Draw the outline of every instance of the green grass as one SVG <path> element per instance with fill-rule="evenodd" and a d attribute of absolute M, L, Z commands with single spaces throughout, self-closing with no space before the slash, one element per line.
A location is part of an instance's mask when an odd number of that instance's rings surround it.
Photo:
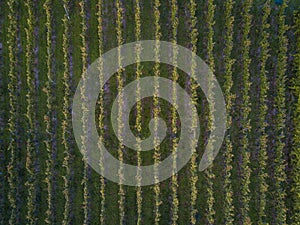
<path fill-rule="evenodd" d="M 0 16 L 2 20 L 0 41 L 3 45 L 0 66 L 0 157 L 0 224 L 9 224 L 10 215 L 17 216 L 13 219 L 21 224 L 27 224 L 27 192 L 25 184 L 29 177 L 26 171 L 26 142 L 29 135 L 27 131 L 29 125 L 26 118 L 27 101 L 26 96 L 28 89 L 26 73 L 26 38 L 25 33 L 27 9 L 22 1 L 15 4 L 17 29 L 16 42 L 14 54 L 17 62 L 13 70 L 17 80 L 17 91 L 12 94 L 16 100 L 17 114 L 10 114 L 9 95 L 8 91 L 10 62 L 8 45 L 9 37 L 8 29 L 9 25 L 7 3 L 1 3 Z M 294 22 L 293 13 L 300 5 L 298 0 L 290 0 L 284 12 L 286 17 L 285 24 L 290 27 L 285 35 L 288 42 L 286 53 L 281 43 L 282 39 L 278 32 L 280 8 L 271 1 L 270 27 L 269 32 L 270 56 L 266 62 L 267 76 L 270 86 L 266 103 L 269 108 L 266 118 L 269 125 L 266 130 L 269 136 L 267 150 L 269 158 L 266 168 L 270 190 L 279 193 L 282 189 L 272 184 L 272 179 L 281 180 L 273 172 L 276 167 L 274 148 L 281 141 L 287 144 L 282 151 L 287 163 L 285 185 L 281 187 L 288 193 L 282 200 L 274 199 L 271 194 L 266 194 L 266 223 L 282 219 L 282 223 L 295 224 L 300 221 L 294 221 L 292 203 L 291 184 L 292 175 L 289 171 L 296 162 L 291 163 L 290 148 L 294 144 L 289 138 L 292 129 L 284 128 L 287 137 L 278 137 L 276 125 L 282 126 L 282 121 L 276 122 L 274 107 L 277 94 L 294 97 L 283 99 L 285 106 L 280 107 L 291 127 L 295 124 L 293 111 L 287 107 L 295 104 L 300 96 L 294 96 L 288 85 L 295 76 L 295 72 L 292 68 L 296 46 L 295 28 L 291 26 Z M 36 156 L 36 164 L 38 169 L 36 175 L 36 224 L 43 224 L 46 218 L 47 202 L 46 166 L 47 154 L 44 142 L 47 138 L 44 116 L 47 112 L 45 88 L 47 84 L 47 46 L 46 14 L 43 7 L 44 1 L 35 1 L 33 5 L 34 19 L 33 24 L 36 30 L 33 42 L 38 51 L 33 54 L 34 62 L 32 66 L 36 68 L 38 81 L 34 98 L 37 105 L 35 109 L 36 117 L 34 123 L 37 141 L 33 146 Z M 53 224 L 61 224 L 64 217 L 65 201 L 63 191 L 65 170 L 62 166 L 64 158 L 64 150 L 62 131 L 64 86 L 63 82 L 64 60 L 62 40 L 64 29 L 62 20 L 65 13 L 62 1 L 52 0 L 52 51 L 51 62 L 55 85 L 52 88 L 54 99 L 51 112 L 55 115 L 53 126 L 56 157 L 53 167 L 55 172 L 53 198 Z M 233 48 L 231 56 L 235 61 L 232 68 L 233 85 L 232 92 L 238 96 L 232 104 L 232 128 L 229 133 L 233 146 L 233 160 L 230 180 L 233 188 L 234 224 L 243 224 L 239 214 L 241 205 L 239 190 L 243 184 L 238 169 L 241 155 L 240 148 L 240 128 L 243 105 L 242 75 L 243 71 L 242 44 L 243 26 L 242 1 L 236 0 L 233 6 Z M 256 207 L 258 198 L 256 180 L 259 170 L 257 163 L 257 142 L 259 135 L 255 132 L 260 125 L 257 119 L 259 106 L 257 90 L 260 84 L 258 73 L 261 21 L 263 1 L 254 0 L 250 12 L 253 16 L 249 36 L 251 43 L 249 47 L 249 76 L 252 83 L 249 94 L 252 112 L 248 115 L 253 129 L 243 135 L 250 141 L 246 151 L 252 152 L 248 166 L 253 169 L 249 187 L 250 204 L 247 213 L 253 223 L 258 220 Z M 225 71 L 224 49 L 226 43 L 224 14 L 225 2 L 220 0 L 213 0 L 216 6 L 213 21 L 213 36 L 209 37 L 211 31 L 206 19 L 208 15 L 207 4 L 203 1 L 196 1 L 196 13 L 198 34 L 197 39 L 197 54 L 209 63 L 214 59 L 215 73 L 224 91 L 226 82 Z M 70 224 L 84 224 L 83 197 L 84 193 L 82 184 L 84 165 L 81 154 L 76 145 L 72 133 L 68 144 L 72 150 L 71 162 L 72 179 L 69 190 L 73 199 L 70 209 Z M 72 96 L 81 77 L 82 66 L 81 45 L 81 22 L 79 0 L 69 2 L 70 28 L 70 48 L 72 65 L 70 86 Z M 213 164 L 212 173 L 217 176 L 212 182 L 213 196 L 215 200 L 213 218 L 216 224 L 224 224 L 224 201 L 225 197 L 224 182 L 224 147 Z M 189 224 L 191 211 L 190 162 L 178 174 L 178 196 L 179 201 L 178 224 Z M 88 65 L 99 57 L 97 31 L 97 0 L 87 0 L 86 5 L 86 16 L 87 29 L 86 34 Z M 117 46 L 116 21 L 116 9 L 114 0 L 103 0 L 103 30 L 104 38 L 103 47 L 105 52 Z M 89 224 L 99 224 L 101 202 L 100 193 L 100 175 L 91 169 L 86 183 L 91 197 L 87 199 L 90 204 Z M 105 193 L 105 224 L 120 224 L 118 199 L 119 184 L 106 180 Z M 113 155 L 117 157 L 118 140 L 113 134 L 110 122 L 109 110 L 117 93 L 117 75 L 109 80 L 109 95 L 104 104 L 107 117 L 103 123 L 108 126 L 105 142 L 107 147 Z M 178 16 L 177 43 L 190 48 L 190 35 L 189 0 L 178 0 Z M 198 195 L 195 203 L 197 224 L 208 224 L 208 219 L 206 190 L 208 183 L 203 173 L 197 172 L 199 179 L 196 184 Z M 154 1 L 141 0 L 141 39 L 155 39 L 155 29 L 153 7 Z M 199 142 L 197 164 L 201 158 L 208 132 L 207 103 L 200 88 L 196 90 L 198 94 L 197 107 L 201 125 L 201 137 Z M 160 224 L 167 224 L 171 223 L 172 193 L 171 178 L 160 183 L 162 205 L 160 207 Z M 153 186 L 142 187 L 142 200 L 141 224 L 154 224 L 155 207 Z M 136 188 L 124 186 L 125 194 L 124 208 L 125 212 L 124 224 L 136 224 L 138 219 L 136 199 Z M 126 26 L 121 30 L 125 43 L 135 41 L 135 20 L 134 1 L 123 1 Z M 14 136 L 8 128 L 8 120 L 10 116 L 16 117 L 17 142 L 16 155 L 13 169 L 17 196 L 8 184 L 9 171 L 7 169 L 13 151 L 8 147 Z M 171 2 L 161 0 L 160 12 L 161 40 L 172 41 Z M 142 104 L 142 136 L 150 135 L 146 125 L 151 117 L 151 106 L 154 102 L 147 98 Z M 285 204 L 288 212 L 286 222 L 284 216 L 277 219 L 271 207 L 278 203 Z M 154 63 L 142 63 L 142 76 L 154 76 Z M 286 74 L 286 89 L 277 92 L 275 78 L 279 71 L 281 79 Z M 136 165 L 136 153 L 132 150 L 125 148 L 124 161 Z M 170 122 L 171 106 L 164 101 L 160 101 L 162 108 L 162 117 Z M 133 65 L 126 68 L 125 85 L 134 80 L 136 67 Z M 166 139 L 161 146 L 161 153 L 163 158 L 169 155 L 172 149 L 170 139 Z M 143 152 L 141 156 L 144 164 L 153 164 L 153 152 Z M 172 67 L 161 65 L 160 70 L 161 76 L 170 78 L 172 74 Z M 184 87 L 188 77 L 179 70 L 179 84 Z M 9 200 L 9 192 L 14 197 L 23 196 L 16 201 L 15 207 Z M 132 128 L 135 122 L 133 108 L 130 118 Z M 280 64 L 279 60 L 288 57 L 286 64 Z M 17 214 L 11 214 L 14 207 L 18 209 Z M 207 50 L 212 41 L 214 45 L 213 49 Z M 276 145 L 271 140 L 277 139 Z"/>

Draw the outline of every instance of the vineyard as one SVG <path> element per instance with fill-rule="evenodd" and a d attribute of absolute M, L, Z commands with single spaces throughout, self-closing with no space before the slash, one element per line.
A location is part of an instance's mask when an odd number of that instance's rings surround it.
<path fill-rule="evenodd" d="M 156 224 L 211 224 L 249 224 L 300 225 L 300 0 L 209 0 L 205 1 L 187 0 L 32 0 L 0 0 L 0 225 L 37 224 Z M 155 96 L 140 99 L 143 94 L 142 85 L 138 82 L 135 91 L 136 103 L 132 109 L 128 109 L 127 99 L 121 94 L 124 87 L 132 82 L 149 76 L 166 78 L 178 84 L 187 92 L 196 108 L 200 125 L 200 136 L 198 141 L 191 141 L 192 156 L 184 167 L 162 182 L 157 179 L 162 172 L 154 166 L 155 184 L 130 186 L 123 183 L 125 170 L 121 163 L 118 172 L 119 182 L 114 182 L 96 172 L 88 163 L 88 149 L 78 147 L 73 134 L 72 117 L 73 98 L 80 80 L 84 84 L 80 90 L 82 99 L 86 98 L 88 79 L 84 74 L 95 60 L 113 48 L 118 48 L 118 57 L 115 63 L 119 69 L 106 83 L 102 78 L 105 65 L 98 64 L 99 82 L 104 85 L 99 91 L 96 107 L 96 125 L 99 137 L 112 156 L 119 161 L 136 166 L 136 180 L 140 185 L 144 178 L 139 167 L 158 163 L 176 151 L 183 126 L 177 107 L 159 97 L 162 90 L 157 79 L 154 86 Z M 167 41 L 185 47 L 203 59 L 214 74 L 222 90 L 226 104 L 226 131 L 221 149 L 211 165 L 202 172 L 197 169 L 214 125 L 214 118 L 206 96 L 195 80 L 196 65 L 192 57 L 190 75 L 176 67 L 158 62 L 161 56 L 159 42 L 153 51 L 156 62 L 140 62 L 143 47 L 136 45 L 136 63 L 123 68 L 120 45 L 141 40 Z M 150 120 L 159 117 L 167 124 L 165 140 L 158 139 L 159 125 L 157 120 L 153 120 L 154 138 L 152 151 L 142 151 L 142 140 L 150 136 Z M 129 126 L 136 139 L 136 151 L 129 148 L 116 134 L 124 132 L 124 113 L 129 110 Z M 118 111 L 117 131 L 112 127 L 111 110 L 116 98 Z M 179 51 L 172 49 L 169 54 L 174 66 L 180 57 Z M 81 143 L 88 143 L 90 127 L 84 125 L 83 129 L 86 134 L 81 136 Z M 173 100 L 178 103 L 176 85 L 167 90 Z M 101 171 L 108 170 L 104 160 L 96 159 Z M 88 108 L 82 105 L 82 121 L 87 120 Z M 172 171 L 178 171 L 177 157 L 172 157 Z M 191 127 L 196 126 L 197 120 L 191 116 Z"/>

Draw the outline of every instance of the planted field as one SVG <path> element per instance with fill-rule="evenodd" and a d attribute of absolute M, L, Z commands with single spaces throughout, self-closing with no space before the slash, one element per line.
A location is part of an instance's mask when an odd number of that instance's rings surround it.
<path fill-rule="evenodd" d="M 187 0 L 113 0 L 27 0 L 21 1 L 7 0 L 0 2 L 0 224 L 173 224 L 300 224 L 300 15 L 300 3 L 296 0 L 285 1 L 263 0 L 209 0 L 205 1 Z M 185 47 L 200 57 L 215 75 L 226 103 L 225 134 L 218 155 L 206 154 L 208 165 L 202 172 L 198 169 L 206 148 L 213 148 L 215 143 L 211 137 L 220 122 L 214 113 L 218 107 L 215 80 L 210 77 L 204 87 L 197 84 L 198 66 L 196 56 L 183 57 L 180 49 L 175 47 L 163 52 L 162 41 Z M 99 136 L 98 149 L 105 147 L 119 164 L 116 171 L 108 162 L 104 152 L 99 151 L 99 158 L 92 158 L 98 167 L 98 172 L 90 163 L 92 153 L 89 143 L 94 122 Z M 179 162 L 183 156 L 175 154 L 183 138 L 183 128 L 187 123 L 192 132 L 200 121 L 199 139 L 193 137 L 184 147 L 191 151 L 191 156 L 182 168 Z M 95 69 L 100 88 L 95 109 L 95 121 L 89 120 L 90 83 L 89 72 L 92 65 L 97 65 Z M 124 55 L 122 45 L 141 40 L 156 40 L 153 52 L 154 61 L 143 62 L 144 49 L 140 41 L 135 44 L 135 56 Z M 74 132 L 74 116 L 73 99 L 77 92 L 82 102 L 80 120 L 82 131 L 80 148 Z M 97 58 L 116 48 L 117 55 L 110 65 L 116 66 L 116 72 L 106 80 L 107 67 L 104 60 L 93 64 Z M 143 79 L 150 76 L 154 77 L 153 96 L 142 97 L 146 91 Z M 197 117 L 190 113 L 187 121 L 181 120 L 181 105 L 187 106 L 182 110 L 188 113 L 189 101 L 195 106 Z M 151 174 L 154 182 L 149 185 L 143 185 L 146 179 L 143 167 L 154 165 Z M 136 166 L 132 175 L 137 185 L 126 185 L 128 164 Z M 170 156 L 171 161 L 165 170 L 173 172 L 166 179 L 161 179 L 165 173 L 158 164 Z M 133 81 L 136 88 L 130 94 L 135 102 L 131 108 L 131 100 L 122 90 Z M 129 142 L 127 125 L 133 134 L 132 148 L 125 144 Z M 151 139 L 151 151 L 144 151 L 144 141 Z M 166 123 L 166 137 L 161 140 L 162 120 Z M 179 97 L 180 87 L 188 94 L 189 100 Z M 136 63 L 123 67 L 128 57 L 133 57 Z M 182 61 L 189 66 L 189 74 L 180 68 Z M 159 78 L 172 82 L 171 86 L 165 88 Z M 115 173 L 115 182 L 102 174 Z M 173 66 L 162 62 L 165 55 Z M 169 96 L 170 101 L 163 99 L 164 94 Z M 115 114 L 111 113 L 114 106 Z"/>

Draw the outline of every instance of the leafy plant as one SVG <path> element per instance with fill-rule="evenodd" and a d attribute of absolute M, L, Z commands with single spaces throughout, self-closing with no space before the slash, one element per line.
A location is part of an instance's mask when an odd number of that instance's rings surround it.
<path fill-rule="evenodd" d="M 229 225 L 234 223 L 234 211 L 233 198 L 232 177 L 232 173 L 233 149 L 230 133 L 231 128 L 232 124 L 232 105 L 235 99 L 235 94 L 232 93 L 233 82 L 232 73 L 232 68 L 235 61 L 232 57 L 233 41 L 233 29 L 234 17 L 232 13 L 234 1 L 230 0 L 225 2 L 225 27 L 226 31 L 225 36 L 225 47 L 224 51 L 225 59 L 225 72 L 224 79 L 225 77 L 224 88 L 224 93 L 226 100 L 227 122 L 227 134 L 225 138 L 225 150 L 224 154 L 225 162 L 225 174 L 224 185 L 225 189 L 224 212 L 224 223 Z"/>
<path fill-rule="evenodd" d="M 299 81 L 300 77 L 300 16 L 299 12 L 294 13 L 295 20 L 295 25 L 296 47 L 296 51 L 294 60 L 295 74 L 293 85 L 293 89 L 296 100 L 294 110 L 294 123 L 295 125 L 293 141 L 294 141 L 294 146 L 291 154 L 292 156 L 292 167 L 293 169 L 292 174 L 293 184 L 292 182 L 293 205 L 293 209 L 292 224 L 295 225 L 299 223 L 300 219 L 300 161 L 300 85 Z"/>

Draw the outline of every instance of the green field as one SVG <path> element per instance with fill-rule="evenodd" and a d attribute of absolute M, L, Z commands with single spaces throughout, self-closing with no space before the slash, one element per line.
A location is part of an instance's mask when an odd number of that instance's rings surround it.
<path fill-rule="evenodd" d="M 300 0 L 291 0 L 280 5 L 273 0 L 209 0 L 205 1 L 187 0 L 137 0 L 133 1 L 117 0 L 23 0 L 2 0 L 0 4 L 0 225 L 39 224 L 173 224 L 275 224 L 300 224 L 300 13 Z M 167 136 L 158 149 L 146 152 L 137 152 L 122 145 L 114 133 L 110 119 L 110 109 L 119 91 L 137 78 L 155 75 L 171 79 L 181 85 L 190 95 L 197 108 L 201 127 L 201 132 L 197 147 L 190 161 L 176 174 L 164 181 L 151 186 L 135 187 L 117 184 L 99 175 L 86 163 L 75 142 L 72 127 L 72 101 L 78 83 L 84 71 L 102 54 L 120 45 L 138 40 L 156 40 L 176 43 L 191 50 L 203 59 L 214 73 L 223 91 L 227 112 L 227 130 L 223 145 L 213 164 L 203 172 L 198 172 L 198 166 L 209 136 L 212 118 L 206 98 L 200 88 L 183 71 L 167 65 L 149 62 L 131 65 L 117 72 L 105 85 L 99 96 L 96 110 L 98 131 L 103 139 L 106 147 L 115 158 L 134 165 L 150 165 L 167 157 L 174 149 L 175 143 L 180 137 L 180 119 L 175 107 L 161 99 L 147 98 L 137 103 L 130 113 L 130 125 L 134 134 L 144 138 L 149 136 L 148 124 L 153 115 L 163 117 L 168 127 Z"/>

